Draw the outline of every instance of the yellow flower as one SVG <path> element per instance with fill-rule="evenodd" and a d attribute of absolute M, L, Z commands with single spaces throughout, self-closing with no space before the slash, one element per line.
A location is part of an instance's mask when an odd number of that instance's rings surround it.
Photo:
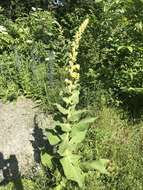
<path fill-rule="evenodd" d="M 87 19 L 83 20 L 85 21 L 80 25 L 79 29 L 76 33 L 74 39 L 74 40 L 71 45 L 71 52 L 69 54 L 69 65 L 66 70 L 68 70 L 70 76 L 68 80 L 67 78 L 65 81 L 67 85 L 67 90 L 68 88 L 69 93 L 72 93 L 72 89 L 73 91 L 76 87 L 77 89 L 77 84 L 80 76 L 79 72 L 80 68 L 80 65 L 78 64 L 76 64 L 77 57 L 78 53 L 78 51 L 80 40 L 84 31 L 86 28 L 89 21 L 88 17 Z"/>
<path fill-rule="evenodd" d="M 82 34 L 86 28 L 88 24 L 89 20 L 88 18 L 86 19 L 85 19 L 83 23 L 80 25 L 79 29 L 76 34 L 75 37 L 74 42 L 73 40 L 71 47 L 72 45 L 72 50 L 70 54 L 69 53 L 70 63 L 69 64 L 72 62 L 73 65 L 76 61 L 78 52 L 79 44 L 80 40 L 82 36 Z"/>
<path fill-rule="evenodd" d="M 73 66 L 73 70 L 79 70 L 80 69 L 80 65 L 78 64 L 77 64 Z"/>
<path fill-rule="evenodd" d="M 77 79 L 78 81 L 79 77 L 79 73 L 75 72 L 71 72 L 73 73 L 70 73 L 70 75 L 73 79 Z"/>
<path fill-rule="evenodd" d="M 69 84 L 72 82 L 68 79 L 65 79 L 65 81 L 68 85 Z"/>

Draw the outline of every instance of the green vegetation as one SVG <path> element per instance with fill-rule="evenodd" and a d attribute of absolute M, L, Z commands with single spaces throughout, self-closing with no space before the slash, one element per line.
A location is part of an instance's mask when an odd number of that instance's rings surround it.
<path fill-rule="evenodd" d="M 1 3 L 0 16 L 0 98 L 4 101 L 13 101 L 19 96 L 23 95 L 34 100 L 47 112 L 52 113 L 55 117 L 56 127 L 47 132 L 47 140 L 51 145 L 55 145 L 53 151 L 52 155 L 43 148 L 41 155 L 43 170 L 38 174 L 29 178 L 22 178 L 22 182 L 24 190 L 31 190 L 38 189 L 42 190 L 53 189 L 83 189 L 83 180 L 85 190 L 143 190 L 143 177 L 142 172 L 143 158 L 142 160 L 143 132 L 142 112 L 143 104 L 143 51 L 143 0 L 104 0 L 74 1 L 66 0 L 61 3 L 54 3 L 42 0 L 31 1 L 11 0 Z M 9 183 L 6 187 L 0 187 L 0 190 L 17 190 L 13 183 Z M 81 24 L 88 17 L 90 21 L 84 33 L 81 28 Z M 83 171 L 90 166 L 97 170 L 86 170 L 86 176 L 83 177 Z M 109 159 L 106 169 L 101 163 Z M 67 157 L 72 157 L 71 162 L 67 164 Z M 84 122 L 82 127 L 81 122 L 86 118 L 90 118 Z M 95 166 L 91 164 L 93 160 L 101 160 L 94 162 Z M 83 113 L 82 110 L 90 110 Z M 76 33 L 75 40 L 72 39 Z M 86 163 L 83 168 L 82 163 Z"/>
<path fill-rule="evenodd" d="M 88 111 L 82 110 L 77 110 L 77 106 L 79 102 L 79 93 L 80 95 L 79 86 L 79 74 L 80 66 L 76 63 L 79 45 L 81 37 L 89 22 L 88 17 L 80 26 L 78 31 L 76 33 L 74 41 L 72 43 L 72 49 L 69 55 L 69 65 L 67 65 L 68 79 L 65 79 L 66 84 L 65 86 L 65 90 L 61 92 L 63 102 L 65 103 L 64 108 L 61 104 L 56 104 L 57 108 L 62 116 L 56 122 L 54 128 L 47 131 L 47 135 L 48 141 L 51 147 L 46 151 L 42 151 L 41 161 L 43 165 L 48 167 L 51 171 L 56 170 L 56 172 L 58 167 L 61 172 L 62 167 L 64 173 L 64 177 L 60 179 L 60 184 L 56 184 L 56 189 L 61 189 L 66 186 L 66 181 L 70 180 L 76 182 L 80 188 L 84 188 L 84 184 L 86 171 L 95 169 L 103 173 L 108 174 L 106 167 L 108 160 L 103 159 L 98 161 L 92 160 L 82 162 L 82 157 L 78 154 L 77 149 L 78 145 L 84 140 L 90 123 L 92 123 L 95 121 L 95 117 L 83 117 L 81 116 Z M 59 165 L 57 168 L 57 164 Z M 53 175 L 55 174 L 53 171 Z"/>
<path fill-rule="evenodd" d="M 143 161 L 142 159 L 143 155 L 142 148 L 143 130 L 143 126 L 142 122 L 139 124 L 134 125 L 120 119 L 120 113 L 116 109 L 104 107 L 98 114 L 98 118 L 93 126 L 89 129 L 85 139 L 79 148 L 79 152 L 83 158 L 83 161 L 103 158 L 107 158 L 110 160 L 110 164 L 107 169 L 110 170 L 110 175 L 99 174 L 98 172 L 92 171 L 88 172 L 88 176 L 86 177 L 85 190 L 100 190 L 104 189 L 111 190 L 115 189 L 123 190 L 128 189 L 133 190 L 135 189 L 142 190 L 143 182 L 142 169 Z M 55 178 L 48 175 L 44 175 L 43 173 L 38 175 L 33 178 L 34 183 L 29 179 L 22 180 L 25 190 L 31 190 L 35 189 L 40 190 L 45 190 L 50 189 L 51 178 L 54 184 Z M 73 183 L 68 183 L 66 189 L 70 190 L 77 189 Z M 6 187 L 1 187 L 1 190 L 13 190 L 11 183 Z M 57 174 L 57 180 L 60 179 L 59 177 Z"/>
<path fill-rule="evenodd" d="M 0 97 L 6 100 L 12 100 L 23 94 L 28 97 L 32 97 L 36 100 L 40 100 L 40 103 L 50 108 L 51 103 L 57 102 L 56 98 L 59 98 L 54 94 L 58 94 L 60 89 L 62 85 L 62 68 L 60 68 L 62 64 L 61 54 L 65 50 L 60 48 L 64 47 L 64 41 L 61 30 L 60 26 L 53 17 L 50 12 L 42 11 L 32 12 L 26 17 L 19 18 L 14 22 L 8 19 L 7 19 L 1 27 L 1 36 L 0 40 L 2 45 L 1 48 L 1 65 L 0 88 Z M 3 20 L 4 18 L 0 18 Z"/>

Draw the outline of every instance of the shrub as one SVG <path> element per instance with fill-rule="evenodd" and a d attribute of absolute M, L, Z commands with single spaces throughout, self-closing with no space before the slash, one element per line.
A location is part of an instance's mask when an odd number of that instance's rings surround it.
<path fill-rule="evenodd" d="M 67 47 L 65 44 L 65 40 L 62 34 L 62 30 L 59 24 L 54 18 L 50 12 L 46 11 L 39 11 L 35 12 L 31 12 L 29 16 L 21 18 L 19 18 L 14 22 L 7 20 L 3 23 L 3 28 L 6 29 L 6 34 L 1 34 L 6 35 L 5 39 L 7 43 L 2 42 L 1 51 L 1 62 L 0 73 L 1 93 L 0 97 L 6 100 L 10 100 L 14 99 L 18 96 L 24 94 L 25 96 L 34 98 L 36 100 L 40 101 L 43 106 L 50 107 L 47 109 L 52 109 L 52 102 L 58 101 L 58 94 L 61 87 L 63 83 L 63 77 L 64 73 L 61 67 L 66 58 L 67 57 L 63 55 Z M 10 37 L 11 41 L 8 41 Z"/>
<path fill-rule="evenodd" d="M 141 20 L 143 13 L 143 5 L 142 1 L 126 1 L 120 0 L 111 2 L 107 0 L 105 1 L 89 1 L 84 3 L 80 2 L 72 6 L 71 9 L 64 12 L 58 12 L 57 15 L 59 21 L 64 29 L 64 33 L 67 38 L 71 38 L 73 32 L 80 21 L 84 15 L 88 12 L 91 18 L 91 24 L 88 28 L 82 40 L 78 57 L 78 62 L 81 66 L 81 75 L 82 99 L 85 104 L 91 104 L 95 102 L 98 95 L 98 91 L 102 88 L 103 90 L 102 95 L 106 91 L 110 96 L 106 98 L 109 102 L 119 103 L 119 98 L 124 101 L 128 97 L 132 94 L 127 92 L 131 88 L 133 88 L 132 95 L 132 102 L 138 98 L 138 88 L 142 89 L 143 85 L 141 77 L 143 69 L 142 68 L 142 20 Z M 127 100 L 127 104 L 134 105 L 138 100 L 134 104 Z M 86 97 L 90 97 L 90 101 L 86 98 Z M 124 96 L 124 91 L 126 93 Z"/>

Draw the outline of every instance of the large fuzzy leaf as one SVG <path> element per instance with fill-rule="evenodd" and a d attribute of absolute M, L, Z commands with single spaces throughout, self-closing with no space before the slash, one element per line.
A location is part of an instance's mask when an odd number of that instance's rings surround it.
<path fill-rule="evenodd" d="M 71 129 L 71 125 L 68 123 L 55 122 L 55 123 L 56 126 L 60 126 L 62 131 L 65 132 L 69 132 Z"/>
<path fill-rule="evenodd" d="M 82 124 L 89 124 L 93 123 L 96 119 L 96 117 L 88 117 L 84 119 L 83 119 L 78 123 L 79 125 Z"/>
<path fill-rule="evenodd" d="M 59 143 L 61 140 L 56 133 L 53 132 L 55 131 L 48 131 L 47 133 L 47 137 L 49 141 L 49 142 L 51 145 L 55 145 Z"/>
<path fill-rule="evenodd" d="M 108 174 L 108 173 L 107 169 L 106 169 L 109 162 L 109 160 L 105 159 L 99 159 L 101 160 L 94 161 L 90 161 L 82 163 L 81 166 L 84 170 L 95 170 L 99 171 L 99 172 L 104 174 Z"/>
<path fill-rule="evenodd" d="M 66 156 L 65 155 L 69 147 L 69 134 L 66 133 L 61 136 L 62 140 L 61 144 L 60 142 L 58 153 L 62 156 Z"/>
<path fill-rule="evenodd" d="M 71 135 L 72 137 L 76 135 L 77 135 L 77 133 L 85 131 L 88 129 L 88 125 L 86 124 L 77 124 L 73 126 L 71 130 Z"/>
<path fill-rule="evenodd" d="M 51 170 L 53 165 L 52 162 L 52 156 L 45 152 L 46 153 L 41 153 L 41 161 L 44 166 L 50 168 Z"/>
<path fill-rule="evenodd" d="M 78 124 L 74 125 L 72 129 L 70 134 L 71 138 L 70 143 L 74 145 L 73 148 L 77 148 L 75 147 L 84 140 L 87 132 L 88 126 L 89 125 L 85 122 L 86 123 L 79 122 Z"/>
<path fill-rule="evenodd" d="M 70 155 L 66 156 L 59 161 L 61 162 L 64 172 L 64 173 L 67 179 L 70 180 L 77 182 L 80 188 L 81 187 L 82 189 L 84 182 L 84 174 L 79 166 L 79 157 L 75 155 L 76 156 L 72 155 L 68 154 Z"/>
<path fill-rule="evenodd" d="M 71 102 L 69 102 L 73 105 L 77 105 L 79 102 L 79 92 L 80 94 L 79 90 L 74 90 L 71 97 L 70 96 Z"/>
<path fill-rule="evenodd" d="M 68 109 L 67 109 L 63 107 L 59 104 L 55 104 L 57 108 L 63 115 L 67 115 L 68 113 Z"/>
<path fill-rule="evenodd" d="M 74 122 L 79 121 L 79 119 L 80 119 L 82 114 L 88 111 L 86 110 L 79 110 L 77 111 L 74 109 L 70 111 L 68 118 L 68 120 Z"/>
<path fill-rule="evenodd" d="M 64 103 L 65 101 L 67 105 L 68 104 L 77 105 L 79 102 L 79 90 L 74 90 L 71 96 L 67 97 L 63 97 Z"/>
<path fill-rule="evenodd" d="M 72 149 L 76 149 L 77 145 L 82 142 L 85 138 L 87 131 L 88 130 L 83 130 L 85 131 L 81 131 L 74 135 L 72 137 L 70 141 L 70 142 Z"/>

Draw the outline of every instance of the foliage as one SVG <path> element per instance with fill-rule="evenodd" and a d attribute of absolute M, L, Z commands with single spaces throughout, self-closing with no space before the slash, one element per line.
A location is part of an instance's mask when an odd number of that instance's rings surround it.
<path fill-rule="evenodd" d="M 98 118 L 95 123 L 95 127 L 91 127 L 88 132 L 87 136 L 81 147 L 81 153 L 85 159 L 89 157 L 92 158 L 96 157 L 97 159 L 101 157 L 107 157 L 110 159 L 110 163 L 107 169 L 110 171 L 110 175 L 100 175 L 90 172 L 86 182 L 87 189 L 92 190 L 96 189 L 99 190 L 103 189 L 110 190 L 117 189 L 119 190 L 128 189 L 132 190 L 137 189 L 141 190 L 143 185 L 142 172 L 139 168 L 142 168 L 142 136 L 142 122 L 137 124 L 131 124 L 133 123 L 126 120 L 121 119 L 123 113 L 115 108 L 110 108 L 104 107 L 99 113 Z"/>
<path fill-rule="evenodd" d="M 5 100 L 11 100 L 22 94 L 26 96 L 34 98 L 36 100 L 40 101 L 40 104 L 52 110 L 51 106 L 53 101 L 58 101 L 58 94 L 61 87 L 63 83 L 63 78 L 64 72 L 61 67 L 62 63 L 66 58 L 66 56 L 63 57 L 66 48 L 65 44 L 65 40 L 62 34 L 62 30 L 59 24 L 54 18 L 50 12 L 46 11 L 32 11 L 28 17 L 19 18 L 14 22 L 6 19 L 1 26 L 1 33 L 0 31 L 1 39 L 1 55 L 0 78 L 0 98 L 3 98 Z"/>
<path fill-rule="evenodd" d="M 66 89 L 62 94 L 62 98 L 64 102 L 64 106 L 60 105 L 61 104 L 56 104 L 57 108 L 62 116 L 57 120 L 54 128 L 47 131 L 47 136 L 49 143 L 51 147 L 51 152 L 47 152 L 43 151 L 41 157 L 43 165 L 47 167 L 52 170 L 57 170 L 58 167 L 61 172 L 61 167 L 62 167 L 64 174 L 65 179 L 55 186 L 58 189 L 62 189 L 66 185 L 65 183 L 66 179 L 76 182 L 80 188 L 83 188 L 84 186 L 85 171 L 92 170 L 96 169 L 103 173 L 108 173 L 106 169 L 107 160 L 91 161 L 81 162 L 81 156 L 76 152 L 77 150 L 78 144 L 82 142 L 85 138 L 89 124 L 93 123 L 96 119 L 91 117 L 86 117 L 82 118 L 82 114 L 86 111 L 84 110 L 77 110 L 76 108 L 79 101 L 79 83 L 78 85 L 79 77 L 79 71 L 80 67 L 76 62 L 78 52 L 79 42 L 84 31 L 90 19 L 86 19 L 80 26 L 78 32 L 76 32 L 75 38 L 71 45 L 72 47 L 71 53 L 69 55 L 69 65 L 67 65 L 68 79 L 65 80 L 66 84 Z M 57 162 L 58 166 L 55 166 Z"/>
<path fill-rule="evenodd" d="M 142 27 L 143 5 L 142 1 L 131 0 L 125 1 L 119 0 L 115 0 L 111 2 L 110 0 L 102 1 L 91 1 L 93 0 L 84 3 L 80 2 L 72 6 L 71 9 L 64 12 L 61 11 L 57 12 L 57 18 L 64 29 L 64 33 L 67 38 L 71 38 L 72 35 L 76 27 L 84 15 L 88 12 L 91 18 L 91 24 L 83 37 L 78 56 L 78 62 L 81 66 L 81 80 L 82 100 L 86 105 L 90 105 L 95 103 L 97 99 L 99 89 L 104 89 L 102 93 L 103 95 L 105 90 L 110 94 L 110 98 L 107 97 L 108 102 L 111 103 L 112 101 L 118 105 L 121 102 L 118 100 L 125 100 L 129 95 L 127 92 L 125 95 L 122 89 L 126 89 L 128 93 L 128 89 L 132 87 L 134 89 L 143 87 L 142 78 L 143 71 L 142 64 Z M 134 101 L 139 98 L 134 94 L 132 94 L 132 102 L 127 100 L 127 105 L 135 105 L 138 100 Z"/>
<path fill-rule="evenodd" d="M 81 156 L 83 162 L 89 160 L 98 160 L 101 158 L 109 158 L 110 160 L 108 167 L 108 171 L 110 171 L 110 175 L 99 174 L 97 171 L 89 171 L 86 176 L 85 181 L 85 189 L 88 190 L 105 190 L 103 189 L 110 190 L 116 189 L 121 190 L 128 189 L 133 190 L 135 189 L 142 190 L 143 182 L 142 170 L 141 170 L 143 162 L 142 159 L 142 152 L 143 126 L 142 122 L 138 124 L 133 124 L 122 119 L 121 120 L 123 113 L 115 108 L 103 107 L 101 111 L 97 114 L 98 118 L 95 120 L 95 124 L 90 127 L 87 132 L 86 137 L 82 143 L 79 146 L 77 151 Z M 54 183 L 54 176 L 49 175 L 49 171 L 47 171 L 45 175 L 43 172 L 37 175 L 30 179 L 22 180 L 25 190 L 33 190 L 34 188 L 38 190 L 42 190 L 53 189 L 52 182 Z M 72 190 L 79 190 L 79 186 L 77 188 L 73 182 L 68 182 L 65 189 Z M 4 187 L 0 187 L 0 190 L 12 190 L 12 184 L 7 185 L 9 186 Z M 57 175 L 56 179 L 62 179 Z"/>
<path fill-rule="evenodd" d="M 52 3 L 53 5 L 54 1 L 52 0 L 29 0 L 31 1 L 27 0 L 24 1 L 20 0 L 5 0 L 0 2 L 0 7 L 1 5 L 4 9 L 4 14 L 8 17 L 14 19 L 15 19 L 21 16 L 25 16 L 27 14 L 32 10 L 30 9 L 36 9 L 36 8 L 40 9 L 44 9 L 47 10 Z"/>
<path fill-rule="evenodd" d="M 142 124 L 132 124 L 120 118 L 118 112 L 113 108 L 101 107 L 106 104 L 126 106 L 133 110 L 133 116 L 139 117 L 139 108 L 143 106 L 143 53 L 143 25 L 142 21 L 143 15 L 143 0 L 87 0 L 82 1 L 80 0 L 65 0 L 61 7 L 51 5 L 51 11 L 46 11 L 49 1 L 39 0 L 33 1 L 11 0 L 9 1 L 1 1 L 0 18 L 0 98 L 6 101 L 15 99 L 21 95 L 32 98 L 47 110 L 56 112 L 53 102 L 59 103 L 55 106 L 59 109 L 58 122 L 55 128 L 47 131 L 47 137 L 49 141 L 49 149 L 42 152 L 42 163 L 48 168 L 45 175 L 37 176 L 33 181 L 24 179 L 23 183 L 25 189 L 38 189 L 42 190 L 51 189 L 57 185 L 65 185 L 67 190 L 79 189 L 77 183 L 81 184 L 85 178 L 85 189 L 93 190 L 134 189 L 141 190 L 143 185 L 142 182 Z M 72 52 L 78 57 L 75 61 L 72 54 L 68 58 L 69 46 L 70 42 L 75 32 L 83 19 L 87 14 L 90 19 L 90 23 L 82 37 L 77 54 L 76 42 L 72 42 Z M 95 120 L 95 127 L 88 128 L 88 125 L 94 121 L 94 118 L 85 118 L 90 114 L 78 108 L 89 106 L 97 116 L 98 104 L 101 111 L 97 120 Z M 110 158 L 108 168 L 110 175 L 99 174 L 98 170 L 105 172 L 104 161 L 99 158 Z M 59 93 L 65 84 L 64 82 L 65 76 L 68 88 L 61 93 L 62 103 L 59 97 Z M 12 189 L 14 185 L 10 184 L 2 189 Z M 77 178 L 69 169 L 69 165 L 71 170 L 79 173 Z M 93 167 L 97 172 L 86 170 Z M 127 117 L 124 109 L 122 116 L 123 118 Z M 69 64 L 77 62 L 73 66 Z M 86 173 L 84 178 L 82 174 Z"/>
<path fill-rule="evenodd" d="M 50 13 L 46 11 L 40 11 L 37 7 L 30 12 L 29 16 L 19 17 L 13 22 L 2 15 L 0 19 L 3 27 L 7 30 L 0 33 L 1 39 L 1 52 L 6 51 L 8 55 L 3 55 L 10 57 L 9 50 L 13 55 L 14 49 L 18 50 L 17 54 L 26 56 L 27 62 L 32 61 L 35 68 L 40 61 L 44 65 L 44 59 L 48 60 L 55 52 L 55 60 L 51 61 L 55 71 L 52 78 L 58 78 L 57 83 L 55 82 L 55 86 L 59 86 L 58 82 L 60 76 L 63 80 L 64 70 L 61 69 L 61 62 L 64 66 L 67 60 L 68 43 L 71 39 L 82 19 L 87 14 L 89 14 L 91 23 L 86 31 L 79 49 L 78 59 L 77 61 L 81 66 L 80 72 L 81 98 L 81 102 L 84 102 L 84 105 L 92 105 L 103 100 L 99 97 L 103 96 L 106 102 L 118 105 L 123 101 L 125 105 L 133 110 L 139 110 L 140 105 L 138 103 L 142 97 L 140 93 L 138 94 L 137 88 L 142 89 L 143 84 L 142 81 L 143 68 L 142 63 L 142 28 L 143 4 L 141 0 L 137 1 L 129 0 L 125 1 L 121 0 L 114 0 L 111 4 L 110 0 L 102 1 L 83 1 L 64 1 L 64 6 Z M 32 94 L 37 95 L 36 99 L 41 99 L 44 105 L 52 100 L 46 100 L 42 97 L 46 92 L 51 90 L 46 86 L 46 91 L 43 86 L 41 89 L 42 95 L 38 95 L 37 90 L 30 89 L 27 91 L 33 91 Z M 24 3 L 27 8 L 32 6 L 33 2 L 25 1 Z M 132 94 L 128 93 L 130 88 L 134 88 Z M 20 2 L 19 0 L 17 6 L 21 6 Z M 40 88 L 41 84 L 36 87 L 36 89 Z M 41 82 L 45 85 L 45 80 Z M 53 91 L 48 95 L 52 94 L 53 97 Z M 36 1 L 37 5 L 38 8 L 38 1 Z"/>

